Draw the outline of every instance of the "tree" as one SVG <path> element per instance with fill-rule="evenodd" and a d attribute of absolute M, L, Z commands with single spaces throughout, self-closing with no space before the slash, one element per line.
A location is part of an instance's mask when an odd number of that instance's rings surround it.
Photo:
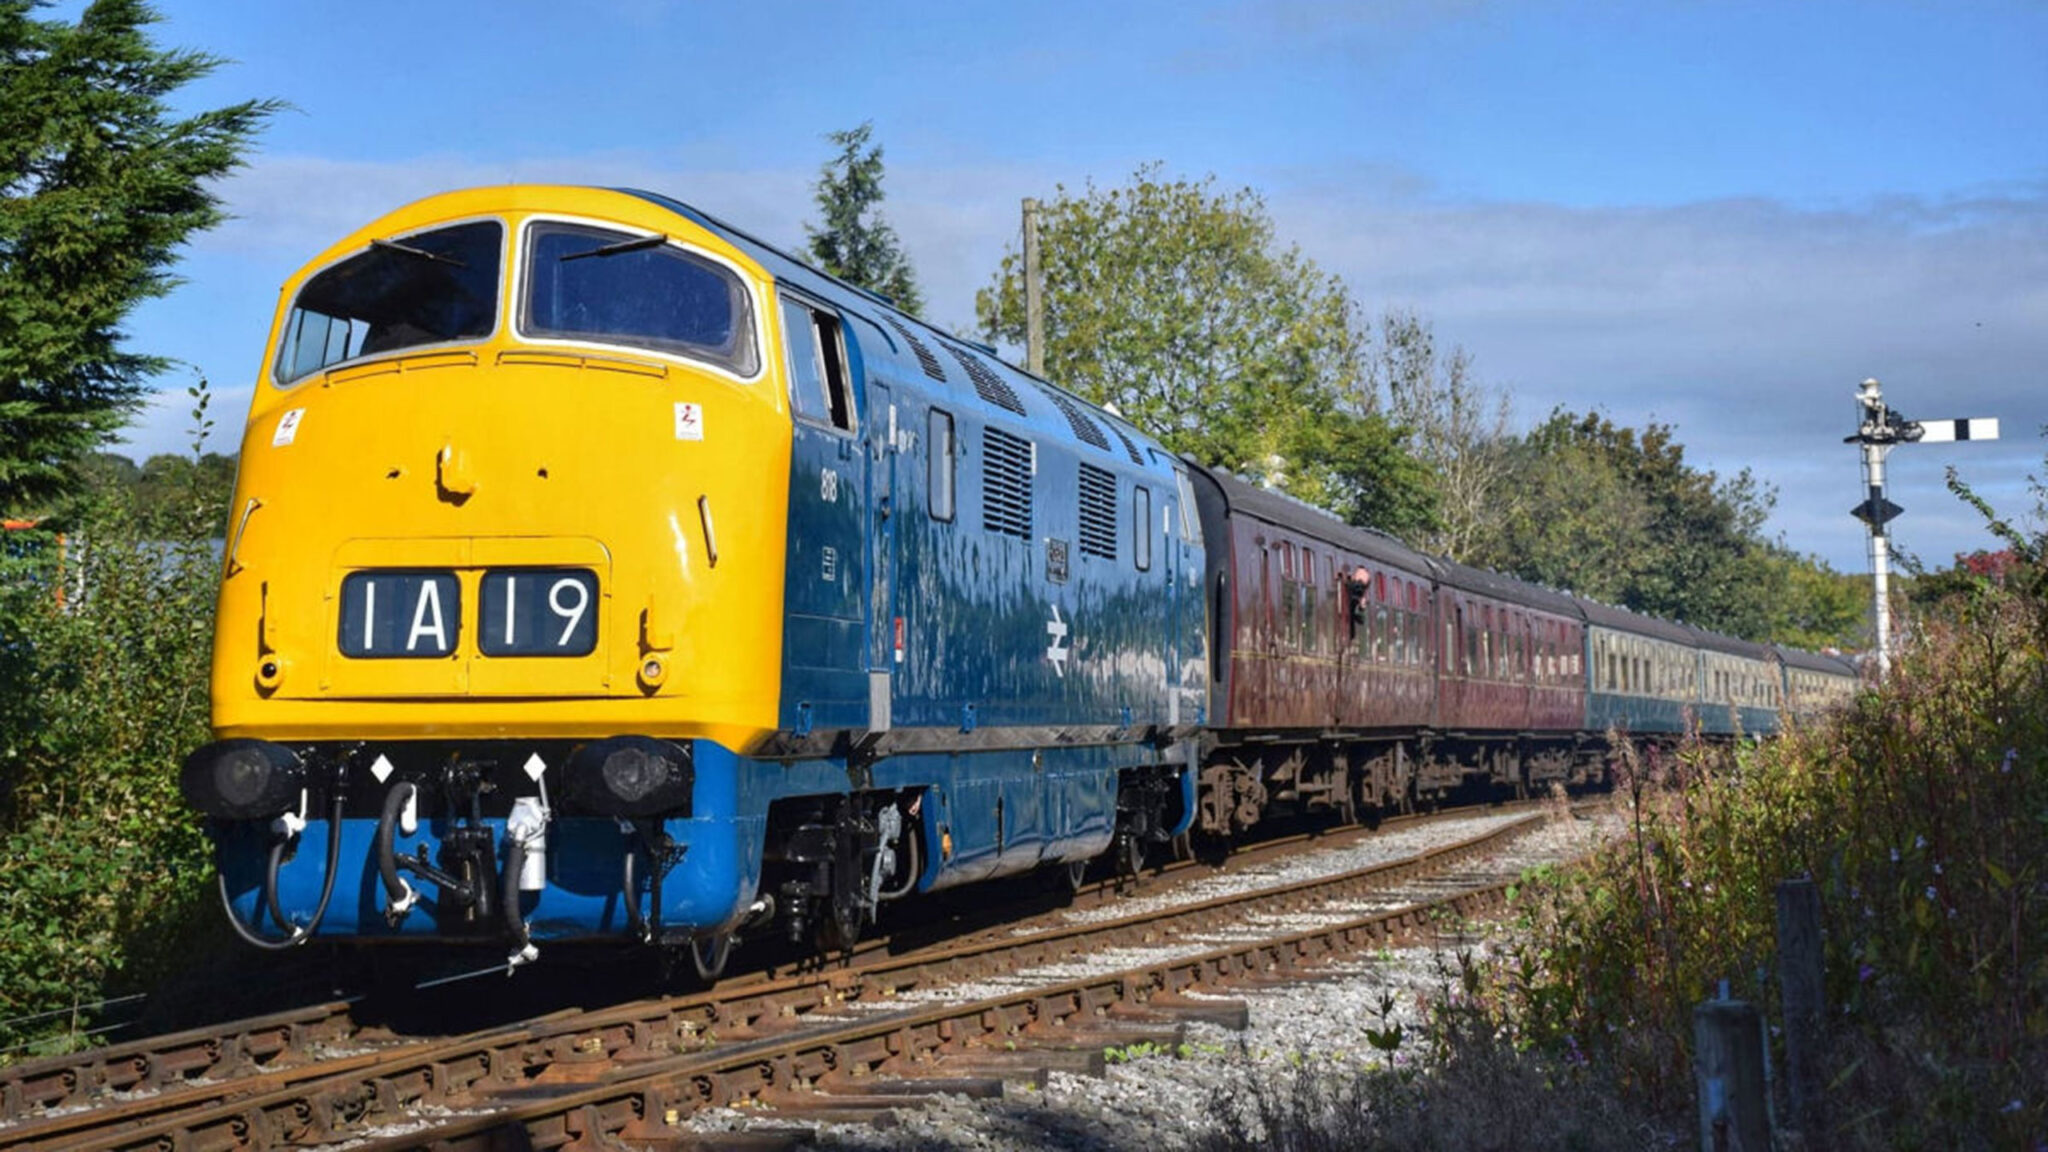
<path fill-rule="evenodd" d="M 1427 476 L 1405 447 L 1406 434 L 1379 413 L 1365 368 L 1369 332 L 1341 279 L 1324 273 L 1296 247 L 1280 247 L 1260 196 L 1248 189 L 1220 193 L 1213 181 L 1166 180 L 1157 164 L 1141 167 L 1125 187 L 1070 192 L 1063 187 L 1042 206 L 1039 225 L 1048 377 L 1094 402 L 1112 407 L 1175 449 L 1280 487 L 1292 494 L 1401 535 L 1424 530 L 1434 521 Z M 1012 249 L 975 301 L 980 328 L 991 339 L 1021 344 L 1026 329 L 1021 253 Z"/>
<path fill-rule="evenodd" d="M 870 145 L 872 122 L 864 122 L 857 128 L 831 133 L 826 138 L 841 151 L 823 166 L 813 192 L 824 226 L 805 225 L 809 254 L 823 270 L 839 279 L 889 298 L 895 306 L 915 316 L 924 305 L 908 260 L 902 252 L 894 229 L 880 216 L 877 206 L 882 202 L 883 155 L 881 145 Z"/>
<path fill-rule="evenodd" d="M 1868 577 L 1839 573 L 1818 556 L 1799 554 L 1780 544 L 1770 547 L 1770 562 L 1780 570 L 1775 589 L 1769 635 L 1772 641 L 1811 651 L 1832 649 L 1844 651 L 1866 649 L 1872 641 L 1870 622 L 1871 597 Z"/>
<path fill-rule="evenodd" d="M 1689 466 L 1670 426 L 1652 423 L 1640 430 L 1620 426 L 1597 414 L 1576 415 L 1560 409 L 1516 443 L 1505 488 L 1518 494 L 1484 538 L 1479 561 L 1523 578 L 1573 591 L 1636 611 L 1751 639 L 1769 637 L 1783 587 L 1783 571 L 1760 532 L 1776 497 L 1746 469 L 1728 480 Z"/>
<path fill-rule="evenodd" d="M 221 221 L 224 211 L 208 183 L 236 168 L 255 134 L 279 104 L 252 100 L 178 119 L 164 101 L 169 94 L 215 70 L 221 60 L 203 53 L 157 48 L 145 31 L 159 16 L 141 0 L 93 0 L 74 24 L 33 18 L 41 0 L 0 0 L 0 509 L 26 510 L 77 486 L 75 464 L 129 418 L 164 359 L 121 349 L 121 323 L 139 302 L 166 294 L 178 283 L 168 270 L 188 237 Z"/>
<path fill-rule="evenodd" d="M 1367 365 L 1375 395 L 1385 395 L 1393 419 L 1410 432 L 1417 454 L 1432 476 L 1436 515 L 1433 529 L 1413 542 L 1425 550 L 1463 561 L 1472 559 L 1487 525 L 1498 518 L 1501 506 L 1518 495 L 1508 486 L 1511 400 L 1506 392 L 1487 388 L 1472 375 L 1470 357 L 1460 348 L 1439 354 L 1431 325 L 1410 311 L 1389 311 L 1382 319 L 1377 343 Z"/>

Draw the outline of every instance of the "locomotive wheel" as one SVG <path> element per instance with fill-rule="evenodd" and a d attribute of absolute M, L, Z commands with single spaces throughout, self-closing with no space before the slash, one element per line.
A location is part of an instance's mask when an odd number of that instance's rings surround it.
<path fill-rule="evenodd" d="M 822 953 L 850 951 L 859 939 L 864 919 L 859 894 L 842 869 L 835 869 L 831 884 L 831 895 L 819 909 L 815 940 Z"/>
<path fill-rule="evenodd" d="M 862 919 L 857 903 L 843 906 L 836 905 L 826 910 L 826 914 L 819 921 L 817 932 L 817 942 L 820 951 L 826 953 L 850 951 L 859 939 Z"/>
<path fill-rule="evenodd" d="M 1069 895 L 1077 894 L 1084 885 L 1089 862 L 1085 859 L 1077 859 L 1066 863 L 1059 868 L 1061 889 Z"/>
<path fill-rule="evenodd" d="M 734 939 L 731 933 L 720 933 L 709 937 L 698 937 L 691 939 L 688 945 L 688 956 L 692 971 L 698 980 L 707 986 L 715 982 L 722 976 L 729 961 Z"/>
<path fill-rule="evenodd" d="M 1139 875 L 1145 862 L 1145 847 L 1137 835 L 1125 834 L 1118 838 L 1115 848 L 1117 868 L 1120 874 L 1135 877 Z"/>

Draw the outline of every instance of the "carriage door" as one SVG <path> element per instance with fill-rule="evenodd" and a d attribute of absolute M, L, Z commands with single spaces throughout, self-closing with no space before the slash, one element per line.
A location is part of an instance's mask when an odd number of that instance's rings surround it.
<path fill-rule="evenodd" d="M 887 731 L 891 723 L 891 679 L 895 646 L 894 622 L 897 616 L 893 594 L 896 460 L 904 444 L 912 440 L 912 427 L 898 415 L 890 386 L 867 375 L 866 381 L 867 453 L 869 468 L 868 574 L 869 578 L 869 728 L 875 732 Z"/>
<path fill-rule="evenodd" d="M 1178 518 L 1177 491 L 1163 488 L 1157 495 L 1158 509 L 1149 513 L 1142 505 L 1135 514 L 1138 520 L 1136 544 L 1140 566 L 1155 553 L 1159 579 L 1163 582 L 1163 617 L 1167 648 L 1164 670 L 1165 718 L 1169 726 L 1181 723 L 1183 669 L 1181 662 L 1186 652 L 1187 640 L 1181 629 L 1179 574 L 1184 564 L 1177 532 L 1172 529 Z M 1138 487 L 1136 493 L 1149 496 L 1149 488 Z"/>
<path fill-rule="evenodd" d="M 1207 633 L 1207 608 L 1202 587 L 1205 576 L 1205 556 L 1198 511 L 1191 483 L 1185 469 L 1175 466 L 1177 510 L 1168 522 L 1176 526 L 1169 534 L 1168 548 L 1175 555 L 1170 608 L 1177 645 L 1175 670 L 1169 683 L 1176 702 L 1170 706 L 1169 721 L 1184 724 L 1205 724 L 1207 720 L 1209 654 L 1203 641 Z"/>
<path fill-rule="evenodd" d="M 837 312 L 807 298 L 784 293 L 780 302 L 793 421 L 784 632 L 784 682 L 780 726 L 799 735 L 865 726 L 868 704 L 865 611 L 869 594 L 868 453 L 859 435 L 854 376 L 848 360 L 848 342 Z"/>

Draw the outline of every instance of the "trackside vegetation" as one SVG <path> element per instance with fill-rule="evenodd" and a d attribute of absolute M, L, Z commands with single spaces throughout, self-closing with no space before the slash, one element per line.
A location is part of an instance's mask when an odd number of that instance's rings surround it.
<path fill-rule="evenodd" d="M 218 933 L 210 920 L 210 852 L 195 820 L 177 795 L 176 768 L 186 751 L 208 738 L 207 668 L 219 558 L 215 537 L 225 492 L 192 467 L 179 487 L 154 489 L 146 512 L 138 506 L 138 486 L 98 482 L 32 532 L 8 532 L 0 545 L 0 876 L 0 1050 L 51 1035 L 76 1039 L 104 1022 L 98 1013 L 72 1014 L 73 1006 L 152 989 L 187 958 L 196 939 Z M 195 388 L 201 425 L 206 393 Z"/>
<path fill-rule="evenodd" d="M 1733 752 L 1699 746 L 1627 760 L 1617 785 L 1627 832 L 1582 865 L 1527 876 L 1491 963 L 1458 966 L 1429 1004 L 1429 1025 L 1408 1038 L 1405 1066 L 1322 1068 L 1283 1087 L 1257 1081 L 1227 1110 L 1212 1148 L 1586 1148 L 1658 1146 L 1693 1130 L 1692 1008 L 1725 981 L 1778 1020 L 1774 887 L 1786 877 L 1811 876 L 1823 895 L 1827 1003 L 1821 1131 L 1804 1133 L 1805 1146 L 1838 1149 L 2038 1149 L 2048 1143 L 2048 569 L 2040 539 L 2024 539 L 1994 519 L 2012 552 L 1995 577 L 1954 577 L 1946 599 L 1922 606 L 1891 680 L 1862 694 L 1848 713 Z"/>
<path fill-rule="evenodd" d="M 1837 1148 L 2037 1147 L 2048 1131 L 2048 577 L 2039 542 L 2005 531 L 2019 559 L 2000 582 L 1983 579 L 1922 612 L 1891 681 L 1861 697 L 1851 713 L 1717 762 L 1702 752 L 1633 766 L 1626 783 L 1633 817 L 1628 836 L 1581 871 L 1538 879 L 1522 898 L 1526 942 L 1492 988 L 1504 1027 L 1523 1044 L 1573 1051 L 1613 1069 L 1613 1082 L 1663 1108 L 1690 1105 L 1690 1006 L 1726 977 L 1737 994 L 1775 1010 L 1773 886 L 1784 877 L 1811 875 L 1822 890 L 1830 1023 L 1825 1144 Z"/>

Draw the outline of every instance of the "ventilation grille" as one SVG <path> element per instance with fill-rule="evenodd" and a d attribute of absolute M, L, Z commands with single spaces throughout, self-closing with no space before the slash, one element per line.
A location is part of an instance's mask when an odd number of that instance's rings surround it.
<path fill-rule="evenodd" d="M 1031 497 L 1032 444 L 1028 441 L 993 428 L 983 430 L 983 519 L 986 530 L 1029 540 L 1033 534 Z"/>
<path fill-rule="evenodd" d="M 1132 462 L 1141 466 L 1145 463 L 1137 447 L 1122 430 L 1114 425 L 1110 425 L 1111 429 L 1118 437 Z"/>
<path fill-rule="evenodd" d="M 946 377 L 942 366 L 929 347 L 908 328 L 895 318 L 884 313 L 883 317 L 898 334 L 902 336 L 911 348 L 925 374 L 934 380 L 945 381 Z"/>
<path fill-rule="evenodd" d="M 1044 391 L 1066 418 L 1075 435 L 1080 439 L 1102 450 L 1109 451 L 1109 443 L 1099 427 L 1064 393 L 1047 387 Z"/>
<path fill-rule="evenodd" d="M 1082 462 L 1079 466 L 1080 521 L 1079 539 L 1081 550 L 1084 554 L 1114 561 L 1117 557 L 1116 479 L 1112 473 Z"/>
<path fill-rule="evenodd" d="M 977 357 L 950 344 L 941 344 L 969 375 L 982 400 L 1023 416 L 1026 411 L 1014 390 Z"/>

